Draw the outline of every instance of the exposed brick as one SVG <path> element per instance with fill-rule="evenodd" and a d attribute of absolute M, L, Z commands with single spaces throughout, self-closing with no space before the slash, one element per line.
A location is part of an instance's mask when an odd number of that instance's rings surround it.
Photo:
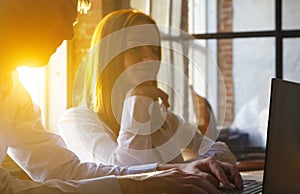
<path fill-rule="evenodd" d="M 224 88 L 219 88 L 218 93 L 221 98 L 225 96 L 226 100 L 222 99 L 218 99 L 219 117 L 226 110 L 224 122 L 223 125 L 231 125 L 233 120 L 234 100 L 233 82 L 232 71 L 232 39 L 224 39 L 222 40 L 218 40 L 218 57 L 217 55 L 218 65 L 222 75 L 222 78 L 220 77 L 218 82 L 224 82 L 226 91 L 223 92 Z M 232 32 L 232 0 L 218 0 L 218 32 Z M 219 118 L 219 124 L 221 124 L 223 118 Z"/>

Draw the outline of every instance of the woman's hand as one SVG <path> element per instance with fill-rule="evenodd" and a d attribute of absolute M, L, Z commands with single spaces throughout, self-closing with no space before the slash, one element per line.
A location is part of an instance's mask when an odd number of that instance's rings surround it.
<path fill-rule="evenodd" d="M 167 108 L 170 106 L 168 102 L 168 94 L 167 94 L 162 90 L 156 86 L 156 84 L 152 81 L 147 81 L 149 82 L 145 82 L 137 86 L 131 91 L 130 96 L 138 95 L 141 96 L 146 96 L 153 99 L 154 101 L 158 101 L 156 100 L 161 99 L 163 104 Z"/>
<path fill-rule="evenodd" d="M 201 176 L 193 174 L 189 174 L 178 169 L 169 169 L 169 170 L 153 172 L 154 173 L 149 173 L 134 175 L 129 175 L 117 177 L 123 194 L 180 194 L 184 193 L 195 194 L 207 194 L 212 193 L 216 194 L 220 193 L 215 186 Z"/>

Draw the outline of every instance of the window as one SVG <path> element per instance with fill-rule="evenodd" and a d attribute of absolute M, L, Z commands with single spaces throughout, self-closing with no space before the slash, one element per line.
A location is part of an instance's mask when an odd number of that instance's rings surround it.
<path fill-rule="evenodd" d="M 265 146 L 269 105 L 271 77 L 276 77 L 299 82 L 299 55 L 297 51 L 299 48 L 300 28 L 299 23 L 300 15 L 296 8 L 300 6 L 300 2 L 296 0 L 250 0 L 246 1 L 242 0 L 208 0 L 156 1 L 155 0 L 143 1 L 131 0 L 131 6 L 135 8 L 140 8 L 153 17 L 157 22 L 178 27 L 187 31 L 197 39 L 196 42 L 204 47 L 213 55 L 217 62 L 217 68 L 207 64 L 203 66 L 201 71 L 206 73 L 202 75 L 193 74 L 193 69 L 189 69 L 189 77 L 194 76 L 193 80 L 197 80 L 197 84 L 203 86 L 206 79 L 211 91 L 218 95 L 210 96 L 208 92 L 209 88 L 202 87 L 197 91 L 206 97 L 212 103 L 217 105 L 213 108 L 218 120 L 218 124 L 220 128 L 232 127 L 247 132 L 250 136 L 250 144 L 253 146 Z M 183 28 L 182 21 L 189 24 L 187 29 Z M 222 81 L 226 87 L 224 91 L 220 85 Z M 224 123 L 220 116 L 225 113 Z M 218 69 L 222 73 L 218 74 Z"/>

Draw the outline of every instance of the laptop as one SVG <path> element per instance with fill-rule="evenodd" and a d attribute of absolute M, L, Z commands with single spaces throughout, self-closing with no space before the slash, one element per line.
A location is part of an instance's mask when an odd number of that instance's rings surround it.
<path fill-rule="evenodd" d="M 244 180 L 244 191 L 224 192 L 225 193 L 259 193 L 263 192 L 265 194 L 300 194 L 300 182 L 299 184 L 300 176 L 300 84 L 274 78 L 273 77 L 272 82 L 269 115 L 267 140 L 263 182 L 262 184 L 256 181 Z M 248 183 L 255 191 L 248 191 Z"/>

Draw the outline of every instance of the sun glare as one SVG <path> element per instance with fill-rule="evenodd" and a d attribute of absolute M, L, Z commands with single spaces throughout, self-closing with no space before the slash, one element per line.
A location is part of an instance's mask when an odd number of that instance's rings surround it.
<path fill-rule="evenodd" d="M 47 65 L 43 67 L 38 67 L 40 64 L 36 64 L 32 61 L 26 63 L 22 63 L 22 66 L 18 67 L 17 70 L 20 80 L 24 86 L 26 90 L 30 93 L 33 102 L 39 106 L 41 110 L 43 123 L 48 130 L 52 131 L 56 130 L 58 120 L 60 115 L 62 114 L 66 107 L 66 90 L 67 92 L 66 75 L 67 63 L 66 42 L 63 42 L 61 46 L 57 50 L 51 57 Z"/>
<path fill-rule="evenodd" d="M 45 67 L 36 68 L 21 66 L 23 67 L 18 67 L 17 69 L 19 76 L 19 78 L 22 83 L 26 89 L 30 94 L 34 103 L 41 105 L 43 104 L 43 98 L 45 87 Z"/>

